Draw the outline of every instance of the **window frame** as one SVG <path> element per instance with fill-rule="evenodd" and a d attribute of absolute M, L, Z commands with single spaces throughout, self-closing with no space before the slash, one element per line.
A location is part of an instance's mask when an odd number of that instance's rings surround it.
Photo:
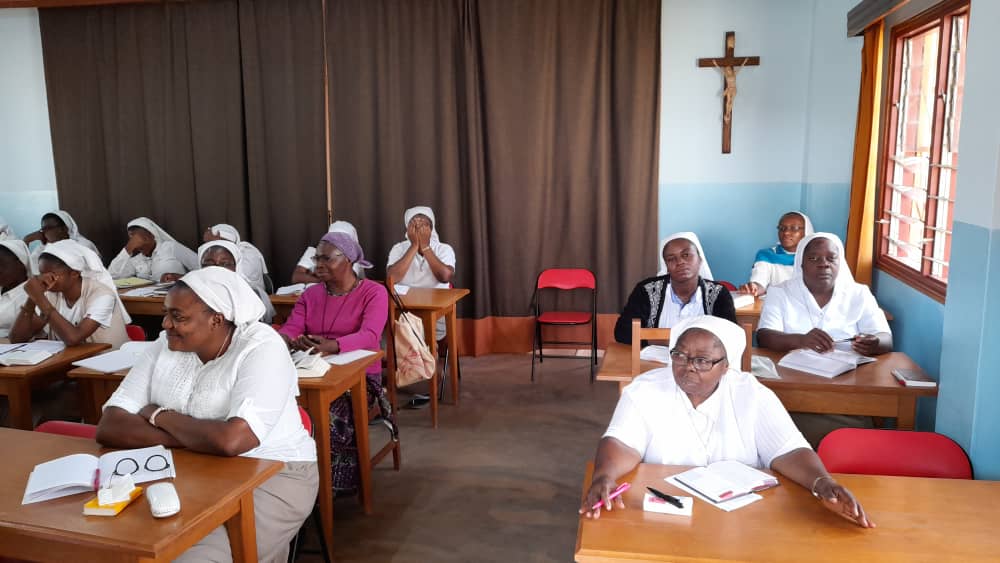
<path fill-rule="evenodd" d="M 946 89 L 950 62 L 948 50 L 951 44 L 952 30 L 951 21 L 954 16 L 966 16 L 966 42 L 970 13 L 970 0 L 949 0 L 892 27 L 887 50 L 889 54 L 888 82 L 882 103 L 884 109 L 877 182 L 879 192 L 876 219 L 878 236 L 874 256 L 876 267 L 940 302 L 944 303 L 947 292 L 947 283 L 931 275 L 933 253 L 937 234 L 930 228 L 936 223 L 938 208 L 938 194 L 942 169 L 940 165 L 945 114 L 941 93 Z M 934 87 L 935 99 L 931 120 L 932 128 L 930 151 L 930 164 L 927 174 L 927 197 L 924 206 L 924 236 L 933 239 L 923 244 L 921 254 L 921 268 L 918 270 L 889 255 L 889 215 L 893 190 L 888 186 L 890 169 L 895 151 L 899 108 L 895 106 L 902 79 L 902 41 L 935 28 L 939 31 L 936 74 Z M 958 182 L 951 186 L 953 200 Z M 954 202 L 950 212 L 954 213 Z"/>

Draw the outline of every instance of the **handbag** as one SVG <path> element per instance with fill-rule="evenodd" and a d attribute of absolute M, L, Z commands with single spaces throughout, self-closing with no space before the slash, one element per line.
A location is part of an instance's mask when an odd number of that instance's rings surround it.
<path fill-rule="evenodd" d="M 424 326 L 420 317 L 406 310 L 401 301 L 393 289 L 389 288 L 390 294 L 400 312 L 398 318 L 393 321 L 393 328 L 396 365 L 396 387 L 402 387 L 433 378 L 436 371 L 436 359 L 424 337 Z"/>

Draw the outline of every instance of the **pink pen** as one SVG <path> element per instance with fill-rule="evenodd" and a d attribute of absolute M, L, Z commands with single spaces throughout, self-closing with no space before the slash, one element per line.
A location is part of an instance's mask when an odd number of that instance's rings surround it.
<path fill-rule="evenodd" d="M 625 482 L 618 486 L 615 490 L 610 493 L 608 497 L 608 501 L 612 500 L 617 497 L 621 495 L 625 492 L 630 489 L 630 483 Z M 599 501 L 594 505 L 592 506 L 592 510 L 598 509 L 603 503 L 603 501 Z"/>
<path fill-rule="evenodd" d="M 95 469 L 95 474 L 94 487 L 95 491 L 100 490 L 100 472 L 99 467 L 96 471 Z"/>

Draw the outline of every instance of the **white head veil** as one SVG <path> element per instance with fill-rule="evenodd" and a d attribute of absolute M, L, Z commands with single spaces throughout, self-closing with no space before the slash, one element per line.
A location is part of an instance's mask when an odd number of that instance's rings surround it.
<path fill-rule="evenodd" d="M 781 215 L 784 217 L 790 214 L 797 215 L 803 219 L 804 223 L 804 237 L 810 236 L 814 234 L 814 228 L 812 223 L 809 217 L 805 214 L 801 212 L 797 211 L 792 211 Z M 777 244 L 780 246 L 781 245 L 780 236 Z"/>
<path fill-rule="evenodd" d="M 4 217 L 0 215 L 0 240 L 16 239 L 18 238 L 10 225 Z"/>
<path fill-rule="evenodd" d="M 430 242 L 432 245 L 437 244 L 440 242 L 439 236 L 436 230 L 437 222 L 433 211 L 430 207 L 424 206 L 416 206 L 406 210 L 404 214 L 404 225 L 407 229 L 413 217 L 419 214 L 427 216 L 430 220 L 432 229 Z M 404 240 L 408 240 L 407 236 L 404 232 Z"/>
<path fill-rule="evenodd" d="M 259 321 L 265 313 L 265 307 L 258 295 L 240 275 L 221 267 L 212 266 L 188 272 L 181 279 L 207 306 L 238 326 L 243 326 Z"/>
<path fill-rule="evenodd" d="M 328 229 L 328 233 L 340 232 L 346 234 L 352 238 L 355 242 L 359 242 L 359 240 L 356 228 L 350 222 L 339 220 L 331 223 Z"/>
<path fill-rule="evenodd" d="M 725 350 L 730 370 L 739 371 L 746 344 L 746 334 L 740 326 L 728 320 L 713 316 L 699 316 L 680 319 L 671 329 L 670 348 L 673 349 L 682 335 L 689 329 L 696 328 L 705 330 L 716 336 L 722 343 Z"/>
<path fill-rule="evenodd" d="M 75 221 L 69 213 L 63 210 L 57 210 L 49 213 L 55 215 L 66 225 L 68 233 L 68 237 L 73 240 L 77 240 L 80 235 L 77 223 Z"/>
<path fill-rule="evenodd" d="M 168 241 L 177 242 L 174 238 L 151 219 L 144 217 L 141 217 L 134 219 L 127 224 L 127 228 L 136 227 L 140 227 L 150 232 L 153 236 L 157 244 Z"/>
<path fill-rule="evenodd" d="M 228 251 L 233 256 L 238 272 L 239 265 L 242 261 L 242 252 L 240 248 L 237 244 L 226 239 L 214 240 L 201 244 L 197 250 L 199 266 L 204 255 L 213 247 L 221 247 Z"/>
<path fill-rule="evenodd" d="M 31 256 L 27 246 L 22 240 L 14 238 L 12 239 L 0 240 L 0 245 L 11 251 L 24 265 L 29 275 L 37 268 L 31 263 L 30 255 Z"/>
<path fill-rule="evenodd" d="M 666 275 L 668 272 L 667 266 L 663 256 L 664 251 L 668 243 L 676 239 L 684 239 L 690 241 L 695 247 L 701 259 L 701 265 L 698 273 L 703 279 L 714 280 L 713 276 L 703 249 L 699 239 L 695 233 L 691 232 L 677 232 L 667 237 L 661 241 L 659 248 L 659 260 L 660 268 L 657 275 Z"/>
<path fill-rule="evenodd" d="M 48 254 L 56 257 L 66 264 L 70 269 L 80 272 L 82 277 L 94 280 L 111 289 L 115 295 L 125 323 L 130 323 L 131 319 L 118 294 L 117 289 L 111 276 L 102 263 L 100 258 L 96 253 L 72 239 L 65 239 L 45 245 L 42 255 Z"/>
<path fill-rule="evenodd" d="M 837 235 L 830 233 L 820 232 L 804 237 L 799 243 L 795 255 L 793 269 L 793 279 L 803 279 L 803 267 L 805 249 L 811 242 L 817 239 L 827 239 L 834 247 L 839 256 L 839 267 L 835 285 L 855 283 L 851 272 L 847 263 L 843 243 Z"/>
<path fill-rule="evenodd" d="M 209 228 L 214 235 L 221 237 L 222 240 L 229 241 L 236 244 L 240 244 L 241 240 L 239 231 L 231 225 L 227 224 L 217 224 Z M 199 259 L 200 257 L 200 251 L 199 253 Z"/>

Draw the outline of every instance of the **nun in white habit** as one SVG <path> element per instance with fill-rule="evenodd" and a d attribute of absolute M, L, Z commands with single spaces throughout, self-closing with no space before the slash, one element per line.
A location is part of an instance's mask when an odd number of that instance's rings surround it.
<path fill-rule="evenodd" d="M 241 247 L 234 243 L 224 239 L 207 241 L 198 248 L 198 256 L 201 268 L 215 266 L 222 267 L 240 274 L 248 283 L 260 299 L 265 308 L 265 313 L 262 320 L 269 324 L 275 315 L 275 310 L 262 284 L 258 285 L 251 282 L 241 271 L 241 267 L 246 259 Z"/>
<path fill-rule="evenodd" d="M 266 295 L 266 287 L 264 277 L 268 272 L 265 260 L 259 249 L 249 242 L 242 240 L 239 231 L 231 225 L 225 224 L 217 224 L 205 230 L 203 237 L 203 242 L 217 241 L 219 240 L 228 241 L 238 246 L 242 257 L 237 267 L 237 273 L 241 274 L 255 290 Z M 201 259 L 201 254 L 199 250 L 199 262 Z"/>
<path fill-rule="evenodd" d="M 147 217 L 138 217 L 127 224 L 128 240 L 127 244 L 108 266 L 109 273 L 116 279 L 131 277 L 138 277 L 156 282 L 173 281 L 187 272 L 200 268 L 197 256 L 193 251 L 178 242 L 158 225 Z"/>
<path fill-rule="evenodd" d="M 64 239 L 47 245 L 40 258 L 38 275 L 30 278 L 24 285 L 29 299 L 22 308 L 8 334 L 12 342 L 27 342 L 41 332 L 45 338 L 62 340 L 68 347 L 83 343 L 107 343 L 116 349 L 129 340 L 124 326 L 131 321 L 118 295 L 113 281 L 97 255 L 91 250 L 72 240 Z"/>
<path fill-rule="evenodd" d="M 31 253 L 33 264 L 37 267 L 38 258 L 44 251 L 48 244 L 61 240 L 70 239 L 91 250 L 100 257 L 100 253 L 95 244 L 82 235 L 76 222 L 70 214 L 63 210 L 56 210 L 42 215 L 40 230 L 29 234 L 23 239 L 32 249 Z M 32 247 L 31 243 L 38 240 L 41 244 Z"/>
<path fill-rule="evenodd" d="M 455 272 L 456 260 L 454 249 L 448 244 L 441 242 L 436 227 L 437 223 L 432 208 L 424 206 L 417 206 L 409 209 L 404 213 L 405 239 L 391 247 L 387 262 L 387 274 L 394 283 L 416 288 L 448 288 Z M 441 317 L 438 321 L 435 329 L 435 338 L 440 341 L 446 336 L 445 318 Z"/>
<path fill-rule="evenodd" d="M 804 237 L 812 235 L 814 231 L 811 221 L 808 216 L 801 212 L 793 211 L 784 214 L 780 219 L 777 227 L 778 237 L 777 245 L 759 250 L 756 254 L 750 279 L 747 283 L 740 287 L 740 291 L 756 296 L 764 294 L 769 286 L 784 282 L 793 277 L 794 273 L 794 256 L 800 242 Z"/>
<path fill-rule="evenodd" d="M 667 237 L 661 241 L 659 258 L 660 268 L 658 275 L 639 282 L 632 291 L 615 325 L 615 338 L 619 343 L 631 344 L 631 324 L 633 319 L 639 319 L 643 328 L 658 327 L 671 329 L 680 319 L 710 314 L 736 323 L 735 310 L 731 294 L 724 286 L 712 280 L 712 273 L 697 235 L 692 232 L 678 232 Z"/>
<path fill-rule="evenodd" d="M 26 244 L 18 238 L 0 240 L 0 339 L 5 339 L 18 314 L 20 309 L 29 298 L 25 290 L 25 285 L 33 269 L 30 264 L 30 255 Z"/>
<path fill-rule="evenodd" d="M 160 337 L 142 355 L 103 408 L 96 439 L 106 447 L 125 448 L 154 445 L 185 448 L 208 455 L 249 457 L 283 462 L 281 471 L 252 492 L 258 560 L 270 563 L 285 562 L 290 541 L 313 510 L 318 488 L 316 444 L 303 427 L 295 399 L 298 394 L 297 375 L 282 338 L 269 326 L 258 322 L 265 308 L 241 275 L 223 268 L 209 267 L 187 273 L 170 291 L 165 299 L 166 312 Z M 180 561 L 232 561 L 228 535 L 221 525 L 175 560 Z"/>

